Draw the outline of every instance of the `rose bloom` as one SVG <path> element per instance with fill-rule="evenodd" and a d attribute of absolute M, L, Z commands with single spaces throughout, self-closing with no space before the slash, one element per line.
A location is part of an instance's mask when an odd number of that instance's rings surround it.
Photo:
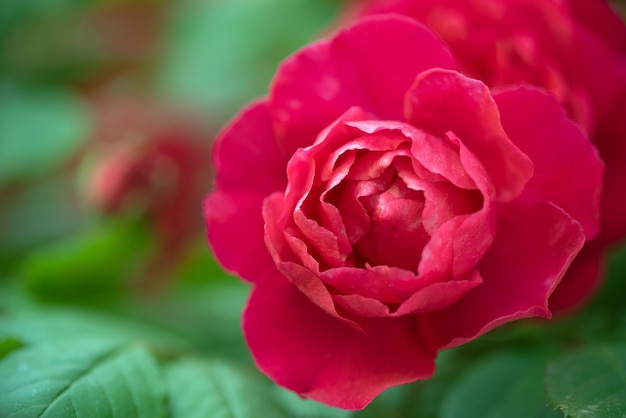
<path fill-rule="evenodd" d="M 387 387 L 432 377 L 437 352 L 472 340 L 499 325 L 526 317 L 550 317 L 549 300 L 555 289 L 572 285 L 561 279 L 586 240 L 595 236 L 599 227 L 599 203 L 603 167 L 591 142 L 576 124 L 569 120 L 556 98 L 538 89 L 520 86 L 493 91 L 481 82 L 458 73 L 450 51 L 427 29 L 411 19 L 398 16 L 381 16 L 362 21 L 330 38 L 308 46 L 282 63 L 267 98 L 247 106 L 223 131 L 215 143 L 216 190 L 204 201 L 209 240 L 222 266 L 255 284 L 242 321 L 246 339 L 258 367 L 277 383 L 306 397 L 340 408 L 360 409 Z"/>
<path fill-rule="evenodd" d="M 359 0 L 350 2 L 341 20 L 345 22 L 359 16 L 387 13 L 398 13 L 415 19 L 429 27 L 452 49 L 461 72 L 482 81 L 491 87 L 529 83 L 549 90 L 556 96 L 572 118 L 590 135 L 606 165 L 601 211 L 601 233 L 594 241 L 588 244 L 576 260 L 568 280 L 578 282 L 578 286 L 557 290 L 551 301 L 551 307 L 559 311 L 580 305 L 592 294 L 599 282 L 602 256 L 607 246 L 626 237 L 626 194 L 623 189 L 626 179 L 626 37 L 626 25 L 603 0 Z"/>

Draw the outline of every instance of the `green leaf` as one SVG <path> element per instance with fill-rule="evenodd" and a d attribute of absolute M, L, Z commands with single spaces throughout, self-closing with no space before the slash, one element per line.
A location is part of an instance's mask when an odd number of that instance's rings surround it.
<path fill-rule="evenodd" d="M 15 352 L 5 358 L 0 365 L 0 416 L 10 418 L 52 417 L 65 418 L 123 418 L 132 417 L 159 418 L 165 416 L 165 393 L 158 366 L 151 354 L 139 344 L 117 344 L 100 340 L 89 340 L 81 339 L 38 344 Z"/>
<path fill-rule="evenodd" d="M 347 418 L 354 414 L 350 411 L 333 408 L 312 400 L 302 398 L 293 392 L 287 390 L 277 386 L 273 390 L 277 399 L 289 413 L 289 418 Z"/>
<path fill-rule="evenodd" d="M 24 343 L 19 339 L 15 337 L 11 336 L 6 337 L 0 338 L 0 360 L 7 356 L 11 352 L 22 347 Z"/>
<path fill-rule="evenodd" d="M 566 415 L 576 418 L 623 418 L 626 414 L 626 345 L 616 345 L 612 346 L 594 346 L 566 354 L 550 363 L 547 370 L 546 383 L 548 396 L 553 403 L 564 411 Z"/>
<path fill-rule="evenodd" d="M 623 302 L 623 295 L 626 290 L 626 282 L 623 277 L 626 277 L 626 245 L 622 245 L 611 252 L 608 258 L 607 269 L 604 279 L 604 282 L 598 293 L 594 298 L 591 304 L 592 308 L 599 310 L 624 310 L 625 306 Z"/>
<path fill-rule="evenodd" d="M 0 90 L 0 186 L 13 181 L 42 175 L 65 161 L 76 151 L 78 144 L 85 140 L 89 126 L 86 110 L 78 98 L 66 91 L 54 89 L 25 89 L 2 86 Z"/>
<path fill-rule="evenodd" d="M 79 301 L 84 302 L 105 299 L 121 292 L 125 281 L 129 279 L 139 266 L 139 262 L 149 247 L 149 235 L 147 230 L 132 222 L 113 222 L 102 224 L 88 232 L 47 247 L 34 253 L 25 260 L 21 273 L 28 290 L 37 297 L 45 300 L 64 301 Z"/>
<path fill-rule="evenodd" d="M 13 312 L 0 317 L 0 335 L 13 336 L 29 346 L 56 340 L 73 340 L 77 338 L 93 339 L 100 338 L 119 344 L 132 339 L 140 339 L 154 349 L 165 352 L 178 352 L 187 350 L 192 346 L 180 337 L 148 324 L 134 321 L 127 318 L 119 318 L 83 309 L 55 308 L 39 308 L 32 306 L 26 310 Z"/>
<path fill-rule="evenodd" d="M 270 386 L 259 380 L 256 376 L 228 363 L 215 360 L 193 359 L 182 359 L 167 366 L 165 370 L 165 374 L 169 395 L 169 406 L 171 418 L 203 418 L 207 417 L 216 418 L 282 418 L 287 416 L 270 395 Z"/>
<path fill-rule="evenodd" d="M 466 372 L 449 391 L 443 400 L 440 417 L 445 418 L 534 418 L 558 416 L 562 416 L 548 407 L 543 388 L 543 377 L 547 356 L 543 354 L 527 354 L 512 352 L 506 352 L 499 354 L 491 355 L 468 368 Z"/>
<path fill-rule="evenodd" d="M 215 281 L 204 283 L 181 283 L 176 289 L 158 298 L 145 299 L 139 300 L 129 308 L 131 313 L 147 318 L 165 328 L 172 329 L 194 343 L 199 349 L 230 357 L 238 357 L 248 359 L 249 355 L 243 339 L 241 328 L 241 315 L 250 290 L 248 284 L 238 279 L 232 278 L 225 280 L 219 278 Z"/>

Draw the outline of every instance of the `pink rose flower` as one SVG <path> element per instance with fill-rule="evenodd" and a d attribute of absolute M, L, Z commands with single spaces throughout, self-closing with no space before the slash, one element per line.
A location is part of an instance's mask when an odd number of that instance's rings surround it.
<path fill-rule="evenodd" d="M 431 377 L 437 352 L 469 341 L 502 324 L 525 317 L 551 317 L 548 300 L 586 240 L 598 234 L 602 166 L 593 145 L 550 94 L 523 86 L 491 91 L 482 82 L 457 73 L 451 53 L 434 35 L 412 19 L 394 15 L 363 20 L 329 39 L 314 43 L 287 59 L 277 73 L 268 97 L 245 108 L 225 129 L 215 143 L 216 189 L 204 202 L 209 241 L 222 265 L 255 284 L 244 314 L 244 333 L 258 367 L 277 383 L 302 395 L 339 408 L 360 409 L 388 387 Z"/>
<path fill-rule="evenodd" d="M 386 13 L 398 13 L 415 19 L 429 27 L 452 49 L 461 72 L 482 81 L 492 88 L 523 83 L 529 83 L 549 90 L 556 96 L 572 118 L 590 135 L 606 165 L 601 208 L 601 233 L 595 240 L 588 244 L 577 259 L 566 280 L 568 286 L 561 286 L 553 296 L 550 305 L 552 309 L 560 311 L 578 306 L 592 294 L 599 282 L 602 256 L 606 246 L 626 237 L 626 194 L 623 187 L 626 182 L 626 62 L 626 26 L 604 0 L 364 0 L 351 2 L 342 20 L 347 21 L 359 16 Z"/>

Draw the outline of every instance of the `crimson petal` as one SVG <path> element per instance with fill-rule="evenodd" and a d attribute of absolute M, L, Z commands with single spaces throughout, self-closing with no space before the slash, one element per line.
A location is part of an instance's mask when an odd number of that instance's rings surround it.
<path fill-rule="evenodd" d="M 204 200 L 204 212 L 207 229 L 208 240 L 217 258 L 226 269 L 237 273 L 243 278 L 249 281 L 253 281 L 268 268 L 274 268 L 274 264 L 265 244 L 264 239 L 264 223 L 261 211 L 264 195 L 251 192 L 229 192 L 215 191 Z"/>
<path fill-rule="evenodd" d="M 341 32 L 330 40 L 323 40 L 308 46 L 283 62 L 276 75 L 270 93 L 270 105 L 279 142 L 287 154 L 291 155 L 297 149 L 314 144 L 316 134 L 327 126 L 352 106 L 358 106 L 382 119 L 402 120 L 404 95 L 418 73 L 429 68 L 454 68 L 454 62 L 448 50 L 434 34 L 412 19 L 399 16 L 378 16 L 365 19 Z"/>
<path fill-rule="evenodd" d="M 595 236 L 599 230 L 601 185 L 603 170 L 603 165 L 592 143 L 566 115 L 556 98 L 538 90 L 527 87 L 513 87 L 493 95 L 500 111 L 502 124 L 509 137 L 534 163 L 534 175 L 524 191 L 524 197 L 550 201 L 563 209 L 583 226 L 587 239 Z M 569 181 L 562 181 L 566 176 Z"/>
<path fill-rule="evenodd" d="M 446 309 L 421 316 L 421 329 L 431 347 L 437 350 L 456 346 L 472 340 L 497 326 L 518 319 L 535 316 L 551 317 L 547 301 L 584 243 L 584 234 L 580 225 L 559 208 L 549 202 L 535 202 L 529 203 L 515 202 L 501 207 L 496 237 L 491 250 L 480 263 L 479 270 L 483 278 L 483 284 L 467 292 L 463 298 Z M 532 223 L 520 222 L 524 219 L 533 219 Z"/>
<path fill-rule="evenodd" d="M 502 128 L 498 109 L 487 86 L 481 82 L 464 76 L 454 71 L 433 69 L 419 74 L 406 96 L 406 117 L 409 122 L 420 128 L 442 137 L 448 132 L 454 133 L 473 154 L 482 162 L 494 185 L 499 199 L 507 201 L 517 197 L 533 173 L 532 163 L 510 140 Z"/>
<path fill-rule="evenodd" d="M 274 134 L 266 102 L 261 101 L 252 104 L 240 112 L 237 118 L 233 119 L 216 140 L 213 151 L 213 161 L 216 172 L 216 185 L 219 190 L 251 191 L 268 194 L 278 190 L 284 190 L 287 183 L 285 170 L 287 163 L 287 158 L 278 147 Z"/>
<path fill-rule="evenodd" d="M 255 286 L 244 314 L 244 332 L 257 366 L 279 384 L 306 397 L 343 409 L 362 409 L 376 396 L 389 387 L 431 377 L 434 370 L 434 352 L 428 349 L 420 336 L 417 323 L 414 317 L 393 318 L 389 319 L 373 318 L 360 321 L 364 333 L 329 315 L 313 304 L 281 275 L 269 275 Z"/>

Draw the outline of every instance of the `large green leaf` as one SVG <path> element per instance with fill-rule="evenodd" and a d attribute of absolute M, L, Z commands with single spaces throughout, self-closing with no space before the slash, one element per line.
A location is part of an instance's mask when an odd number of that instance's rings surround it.
<path fill-rule="evenodd" d="M 203 418 L 207 417 L 216 418 L 282 418 L 287 416 L 272 397 L 268 386 L 253 375 L 228 363 L 201 359 L 183 359 L 166 367 L 165 374 L 169 392 L 170 418 Z"/>
<path fill-rule="evenodd" d="M 526 354 L 514 352 L 507 352 L 499 354 L 491 355 L 468 368 L 464 375 L 450 390 L 444 399 L 441 410 L 441 418 L 546 418 L 558 417 L 563 415 L 546 406 L 547 402 L 544 394 L 543 383 L 544 370 L 547 356 L 542 354 Z"/>
<path fill-rule="evenodd" d="M 41 175 L 68 159 L 75 151 L 79 143 L 85 139 L 89 124 L 86 110 L 78 98 L 63 90 L 47 89 L 28 89 L 11 86 L 0 86 L 0 186 L 15 180 Z"/>
<path fill-rule="evenodd" d="M 576 418 L 623 418 L 626 414 L 626 345 L 616 345 L 614 346 L 596 346 L 583 349 L 567 354 L 551 362 L 547 370 L 546 383 L 548 396 L 553 403 L 564 411 L 566 415 Z"/>
<path fill-rule="evenodd" d="M 147 323 L 137 322 L 127 318 L 119 318 L 83 309 L 55 308 L 41 308 L 33 306 L 19 311 L 9 313 L 0 317 L 0 336 L 4 335 L 27 346 L 41 344 L 51 341 L 74 340 L 79 337 L 87 340 L 99 338 L 118 344 L 132 339 L 140 339 L 158 351 L 169 352 L 179 352 L 188 350 L 192 345 L 179 337 Z M 0 309 L 5 307 L 0 304 Z"/>
<path fill-rule="evenodd" d="M 141 345 L 126 343 L 121 344 L 103 340 L 78 339 L 37 344 L 11 353 L 0 364 L 0 416 L 8 418 L 29 418 L 33 417 L 50 418 L 125 418 L 132 417 L 159 418 L 165 416 L 165 393 L 158 366 L 151 354 Z"/>

